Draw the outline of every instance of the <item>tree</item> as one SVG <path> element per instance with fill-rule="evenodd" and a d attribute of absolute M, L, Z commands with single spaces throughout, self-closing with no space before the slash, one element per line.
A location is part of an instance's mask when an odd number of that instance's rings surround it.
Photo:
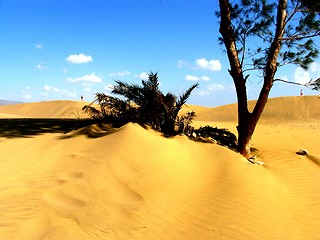
<path fill-rule="evenodd" d="M 96 93 L 96 98 L 89 106 L 85 106 L 83 109 L 93 117 L 106 119 L 108 122 L 115 123 L 122 125 L 130 121 L 148 125 L 154 129 L 162 132 L 167 136 L 172 136 L 176 134 L 175 126 L 179 120 L 178 114 L 182 107 L 190 96 L 192 92 L 199 84 L 197 83 L 188 88 L 186 92 L 179 97 L 171 93 L 163 94 L 160 90 L 158 77 L 157 73 L 151 73 L 148 76 L 148 80 L 142 80 L 142 86 L 134 84 L 130 84 L 117 80 L 115 85 L 111 93 L 122 96 L 124 98 L 118 98 L 101 93 Z M 96 101 L 100 107 L 99 111 L 91 105 Z"/>
<path fill-rule="evenodd" d="M 259 119 L 264 109 L 268 99 L 269 93 L 275 81 L 280 80 L 275 78 L 278 67 L 288 64 L 296 64 L 305 69 L 318 57 L 319 53 L 317 46 L 313 43 L 313 38 L 320 35 L 320 24 L 319 15 L 316 11 L 319 5 L 317 1 L 283 0 L 274 1 L 258 0 L 245 0 L 229 2 L 229 0 L 219 0 L 220 11 L 216 13 L 220 20 L 220 32 L 221 34 L 220 43 L 224 44 L 228 58 L 230 66 L 229 72 L 233 80 L 235 86 L 238 102 L 238 151 L 243 155 L 248 158 L 250 157 L 250 149 L 251 139 Z M 256 103 L 251 113 L 248 108 L 246 85 L 252 71 L 256 71 L 263 80 L 263 85 Z M 309 86 L 319 89 L 319 79 L 309 83 Z"/>
<path fill-rule="evenodd" d="M 309 11 L 312 11 L 320 13 L 320 3 L 319 1 L 309 0 L 301 0 L 301 2 L 302 6 L 306 7 Z"/>

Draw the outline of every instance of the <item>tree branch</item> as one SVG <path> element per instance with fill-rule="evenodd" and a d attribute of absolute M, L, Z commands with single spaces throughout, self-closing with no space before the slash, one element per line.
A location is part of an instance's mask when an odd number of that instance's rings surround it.
<path fill-rule="evenodd" d="M 283 37 L 285 25 L 286 15 L 287 0 L 279 0 L 277 8 L 276 27 L 274 34 L 274 37 L 269 49 L 266 65 L 264 71 L 264 82 L 257 101 L 255 106 L 253 110 L 254 121 L 257 122 L 261 115 L 267 102 L 269 94 L 273 84 L 274 76 L 277 70 L 277 60 L 282 44 L 280 40 Z"/>
<path fill-rule="evenodd" d="M 290 84 L 302 86 L 306 86 L 306 84 L 298 83 L 299 82 L 294 82 L 282 79 L 274 79 L 273 82 L 278 82 L 276 81 L 281 82 L 282 82 Z"/>
<path fill-rule="evenodd" d="M 285 22 L 285 25 L 287 25 L 292 19 L 295 15 L 297 13 L 301 10 L 299 8 L 299 4 L 298 1 L 294 7 L 293 11 L 290 13 L 289 13 Z"/>
<path fill-rule="evenodd" d="M 244 78 L 242 70 L 242 66 L 239 58 L 237 49 L 235 36 L 234 32 L 234 28 L 232 27 L 231 16 L 231 6 L 228 0 L 219 0 L 220 12 L 221 15 L 220 28 L 219 30 L 222 36 L 226 49 L 230 66 L 229 72 L 233 79 L 235 86 L 237 94 L 238 102 L 238 116 L 247 115 L 248 111 L 247 104 L 247 98 L 246 87 Z"/>
<path fill-rule="evenodd" d="M 290 81 L 282 79 L 276 78 L 278 79 L 274 79 L 273 82 L 276 82 L 277 81 L 286 83 L 300 86 L 306 87 L 312 90 L 320 90 L 320 88 L 318 87 L 317 87 L 320 83 L 320 78 L 316 79 L 317 80 L 312 80 L 312 79 L 308 82 L 304 84 Z"/>
<path fill-rule="evenodd" d="M 292 40 L 299 40 L 307 38 L 311 38 L 316 36 L 320 36 L 320 30 L 319 30 L 313 34 L 301 36 L 301 34 L 294 35 L 290 37 L 283 38 L 279 38 L 279 40 L 283 41 Z M 306 34 L 308 33 L 304 33 L 302 34 Z"/>

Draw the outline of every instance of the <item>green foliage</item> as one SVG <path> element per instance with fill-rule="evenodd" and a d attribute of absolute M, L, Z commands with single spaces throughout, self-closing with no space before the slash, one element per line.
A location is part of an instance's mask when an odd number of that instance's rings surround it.
<path fill-rule="evenodd" d="M 108 123 L 112 123 L 115 127 L 119 127 L 129 122 L 136 122 L 138 118 L 138 112 L 137 108 L 133 106 L 129 102 L 115 97 L 109 96 L 103 93 L 96 93 L 96 97 L 94 101 L 89 105 L 84 106 L 83 109 L 91 118 L 96 119 L 102 119 Z M 99 110 L 92 106 L 93 103 L 99 103 Z"/>
<path fill-rule="evenodd" d="M 309 81 L 311 82 L 308 84 L 311 89 L 314 90 L 320 91 L 320 78 L 317 79 L 313 81 Z"/>
<path fill-rule="evenodd" d="M 260 117 L 266 105 L 270 91 L 274 82 L 278 80 L 274 78 L 278 67 L 288 64 L 297 64 L 306 70 L 310 65 L 319 55 L 318 47 L 314 44 L 313 39 L 320 34 L 320 14 L 310 10 L 310 6 L 306 6 L 305 1 L 297 0 L 239 0 L 235 1 L 223 0 L 219 0 L 220 12 L 215 13 L 220 19 L 220 32 L 222 36 L 220 43 L 225 45 L 230 65 L 229 72 L 234 82 L 237 94 L 238 102 L 238 131 L 239 135 L 238 146 L 239 152 L 246 157 L 250 157 L 250 140 Z M 251 113 L 248 108 L 246 83 L 251 74 L 245 72 L 251 71 L 262 78 L 263 82 L 258 99 Z M 280 81 L 296 84 L 298 83 L 282 80 Z M 313 89 L 319 89 L 317 85 L 313 85 Z M 309 2 L 312 6 L 317 5 L 313 2 Z"/>
<path fill-rule="evenodd" d="M 208 126 L 197 128 L 199 129 L 193 129 L 195 128 L 189 126 L 187 133 L 187 134 L 190 138 L 195 140 L 208 142 L 208 141 L 217 143 L 217 144 L 228 147 L 229 148 L 235 150 L 237 149 L 237 139 L 235 135 L 228 130 L 226 129 L 221 129 L 207 125 Z"/>
<path fill-rule="evenodd" d="M 188 132 L 190 132 L 191 125 L 193 120 L 196 116 L 195 112 L 193 111 L 189 112 L 188 112 L 179 117 L 177 117 L 176 125 L 178 128 L 178 133 L 181 134 L 188 134 Z"/>
<path fill-rule="evenodd" d="M 310 0 L 300 0 L 301 3 L 303 7 L 305 7 L 308 11 L 320 13 L 320 1 Z"/>
<path fill-rule="evenodd" d="M 124 100 L 116 97 L 106 95 L 102 93 L 97 93 L 94 102 L 83 108 L 92 118 L 101 118 L 114 125 L 122 125 L 129 122 L 135 122 L 148 125 L 154 129 L 163 133 L 167 136 L 171 136 L 177 134 L 175 128 L 178 118 L 178 114 L 183 105 L 185 104 L 191 93 L 198 85 L 198 83 L 191 86 L 185 93 L 178 97 L 171 93 L 163 94 L 159 88 L 159 82 L 157 73 L 152 73 L 151 71 L 147 81 L 142 80 L 142 86 L 134 84 L 130 84 L 120 81 L 115 81 L 116 83 L 111 93 L 124 97 Z M 101 109 L 99 111 L 91 105 L 96 101 Z"/>
<path fill-rule="evenodd" d="M 319 56 L 319 51 L 312 38 L 320 35 L 319 1 L 301 0 L 291 0 L 287 1 L 287 12 L 284 33 L 283 37 L 279 40 L 275 34 L 276 24 L 276 19 L 277 1 L 255 0 L 242 0 L 230 3 L 232 27 L 237 48 L 238 55 L 241 60 L 241 66 L 243 71 L 256 70 L 264 72 L 270 47 L 273 41 L 281 41 L 282 47 L 278 57 L 278 66 L 289 64 L 296 64 L 305 69 Z M 220 11 L 215 14 L 220 18 Z M 222 45 L 223 43 L 222 38 L 219 38 Z"/>

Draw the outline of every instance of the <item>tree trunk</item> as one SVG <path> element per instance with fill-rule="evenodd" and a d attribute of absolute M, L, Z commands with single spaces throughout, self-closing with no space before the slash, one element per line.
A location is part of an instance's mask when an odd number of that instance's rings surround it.
<path fill-rule="evenodd" d="M 220 28 L 220 32 L 223 38 L 224 44 L 225 44 L 229 62 L 230 64 L 230 68 L 229 72 L 233 79 L 236 90 L 238 102 L 238 127 L 237 125 L 238 133 L 238 151 L 244 156 L 248 157 L 250 153 L 250 144 L 252 135 L 256 124 L 251 123 L 251 115 L 248 110 L 248 105 L 246 87 L 246 81 L 243 75 L 241 63 L 239 59 L 235 40 L 231 22 L 231 18 L 230 5 L 228 0 L 219 0 L 221 17 Z"/>
<path fill-rule="evenodd" d="M 281 47 L 281 39 L 283 35 L 285 26 L 287 0 L 279 0 L 277 12 L 277 18 L 275 34 L 273 41 L 270 46 L 266 64 L 264 71 L 264 83 L 257 102 L 251 114 L 248 110 L 248 105 L 246 87 L 246 79 L 243 74 L 242 67 L 243 67 L 239 59 L 233 30 L 231 20 L 230 4 L 228 0 L 219 0 L 221 18 L 220 25 L 220 30 L 226 49 L 230 66 L 229 72 L 233 79 L 237 93 L 238 105 L 238 151 L 247 158 L 250 158 L 251 148 L 251 139 L 259 119 L 264 109 L 268 99 L 269 93 L 272 87 L 274 79 L 274 76 L 277 70 L 277 60 Z"/>
<path fill-rule="evenodd" d="M 238 152 L 247 158 L 250 158 L 251 148 L 251 139 L 255 128 L 255 124 L 251 124 L 247 121 L 243 121 L 243 124 L 239 124 L 237 128 L 238 132 Z"/>
<path fill-rule="evenodd" d="M 238 107 L 242 113 L 238 114 L 238 124 L 237 128 L 238 132 L 238 152 L 247 158 L 247 159 L 251 157 L 251 140 L 259 119 L 260 115 L 259 116 L 253 113 L 248 112 L 244 115 L 244 110 L 242 110 Z M 261 114 L 263 110 L 267 101 L 266 101 L 264 105 L 259 105 L 261 108 Z"/>
<path fill-rule="evenodd" d="M 266 66 L 264 70 L 264 83 L 260 93 L 259 97 L 252 113 L 249 113 L 246 106 L 246 110 L 243 106 L 239 105 L 238 112 L 238 119 L 239 123 L 238 130 L 238 149 L 241 154 L 246 157 L 250 157 L 251 139 L 258 121 L 259 120 L 268 100 L 269 94 L 274 82 L 274 77 L 277 70 L 277 60 L 281 47 L 281 39 L 284 33 L 286 13 L 287 0 L 279 0 L 277 12 L 277 25 L 274 38 L 271 44 L 269 54 L 267 60 Z M 238 100 L 239 103 L 239 97 Z"/>

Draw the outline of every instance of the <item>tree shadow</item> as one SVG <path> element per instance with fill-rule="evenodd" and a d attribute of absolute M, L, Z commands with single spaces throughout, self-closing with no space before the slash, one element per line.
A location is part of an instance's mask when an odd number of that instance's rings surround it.
<path fill-rule="evenodd" d="M 47 133 L 62 133 L 64 134 L 77 129 L 82 128 L 89 125 L 94 122 L 90 119 L 57 119 L 49 118 L 45 119 L 39 118 L 21 118 L 17 119 L 0 119 L 0 137 L 11 138 L 28 138 L 39 135 Z"/>

